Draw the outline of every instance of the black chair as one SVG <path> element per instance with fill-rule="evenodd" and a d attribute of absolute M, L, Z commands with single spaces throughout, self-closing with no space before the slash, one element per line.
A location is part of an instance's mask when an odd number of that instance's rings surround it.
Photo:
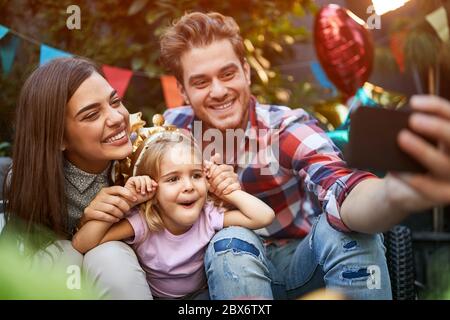
<path fill-rule="evenodd" d="M 386 255 L 388 268 L 391 282 L 393 299 L 396 300 L 412 300 L 416 299 L 415 280 L 415 262 L 413 252 L 412 234 L 411 229 L 406 226 L 401 225 L 397 225 L 384 234 L 384 242 L 387 250 Z"/>

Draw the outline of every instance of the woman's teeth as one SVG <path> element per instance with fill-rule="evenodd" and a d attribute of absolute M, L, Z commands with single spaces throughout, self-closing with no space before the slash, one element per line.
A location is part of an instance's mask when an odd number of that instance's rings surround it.
<path fill-rule="evenodd" d="M 126 132 L 124 129 L 123 131 L 112 137 L 107 139 L 106 142 L 107 143 L 111 143 L 120 139 L 124 137 L 126 133 Z"/>

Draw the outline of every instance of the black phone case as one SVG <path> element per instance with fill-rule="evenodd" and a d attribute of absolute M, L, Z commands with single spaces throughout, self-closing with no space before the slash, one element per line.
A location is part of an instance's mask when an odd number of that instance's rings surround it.
<path fill-rule="evenodd" d="M 399 111 L 370 107 L 359 107 L 351 116 L 351 123 L 349 135 L 349 143 L 344 151 L 344 157 L 349 167 L 361 169 L 370 169 L 386 171 L 409 172 L 418 172 L 423 173 L 427 171 L 422 165 L 400 149 L 397 143 L 397 136 L 401 130 L 408 127 L 408 120 L 411 114 L 409 110 L 403 111 Z"/>

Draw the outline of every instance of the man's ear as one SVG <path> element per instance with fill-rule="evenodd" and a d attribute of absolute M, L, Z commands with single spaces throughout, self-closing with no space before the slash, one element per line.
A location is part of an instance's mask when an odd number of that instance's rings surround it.
<path fill-rule="evenodd" d="M 249 86 L 251 85 L 251 68 L 246 58 L 244 58 L 243 68 L 246 81 Z"/>
<path fill-rule="evenodd" d="M 186 104 L 190 105 L 190 102 L 183 85 L 177 80 L 177 86 L 179 90 L 179 91 L 183 98 L 186 103 Z"/>

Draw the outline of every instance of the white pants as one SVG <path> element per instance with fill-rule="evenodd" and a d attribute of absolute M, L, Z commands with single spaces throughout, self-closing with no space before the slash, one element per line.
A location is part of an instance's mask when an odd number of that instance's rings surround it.
<path fill-rule="evenodd" d="M 66 240 L 59 240 L 58 245 L 50 245 L 46 250 L 38 253 L 33 262 L 49 270 L 55 265 L 60 265 L 68 267 L 74 265 L 80 267 L 84 274 L 86 281 L 91 281 L 95 291 L 99 293 L 101 299 L 124 300 L 134 299 L 139 300 L 146 300 L 153 299 L 147 282 L 145 273 L 141 267 L 135 254 L 131 247 L 123 242 L 119 241 L 113 241 L 102 244 L 86 253 L 84 256 L 73 248 L 70 241 Z"/>

